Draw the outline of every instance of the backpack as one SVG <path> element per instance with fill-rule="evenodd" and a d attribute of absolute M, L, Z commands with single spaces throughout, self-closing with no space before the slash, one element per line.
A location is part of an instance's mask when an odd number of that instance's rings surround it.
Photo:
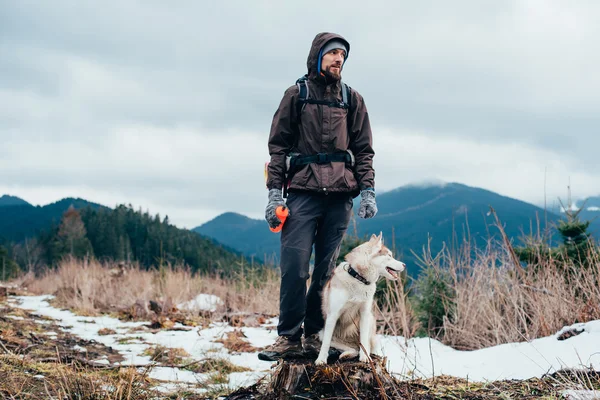
<path fill-rule="evenodd" d="M 344 162 L 353 168 L 355 161 L 354 156 L 350 150 L 343 152 L 338 152 L 329 154 L 323 153 L 312 155 L 302 155 L 298 153 L 291 153 L 286 156 L 286 174 L 283 187 L 283 197 L 287 199 L 288 190 L 291 180 L 296 170 L 299 166 L 313 163 Z M 335 101 L 317 100 L 310 98 L 310 92 L 308 82 L 308 75 L 304 75 L 295 82 L 299 90 L 299 94 L 296 105 L 298 120 L 303 108 L 307 104 L 319 104 L 348 110 L 347 115 L 348 121 L 346 126 L 350 129 L 351 92 L 350 87 L 341 81 L 342 102 Z"/>
<path fill-rule="evenodd" d="M 346 85 L 342 80 L 341 83 L 342 102 L 322 100 L 317 100 L 310 98 L 310 91 L 308 83 L 308 76 L 307 74 L 297 79 L 296 84 L 299 90 L 299 95 L 296 103 L 297 115 L 299 116 L 304 108 L 305 104 L 319 104 L 326 105 L 330 107 L 336 107 L 350 110 L 351 106 L 351 96 L 350 87 Z M 348 111 L 348 116 L 351 114 Z"/>

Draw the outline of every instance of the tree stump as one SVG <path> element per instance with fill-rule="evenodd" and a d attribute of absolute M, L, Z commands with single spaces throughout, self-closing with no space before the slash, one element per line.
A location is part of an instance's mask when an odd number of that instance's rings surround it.
<path fill-rule="evenodd" d="M 357 359 L 331 362 L 325 366 L 315 366 L 314 360 L 303 359 L 283 360 L 279 361 L 271 374 L 252 386 L 240 389 L 230 395 L 227 400 L 240 400 L 261 399 L 268 400 L 291 399 L 320 399 L 324 398 L 347 399 L 398 399 L 407 398 L 406 385 L 400 385 L 398 381 L 390 375 L 385 366 L 387 359 L 373 356 L 371 362 L 363 363 Z"/>

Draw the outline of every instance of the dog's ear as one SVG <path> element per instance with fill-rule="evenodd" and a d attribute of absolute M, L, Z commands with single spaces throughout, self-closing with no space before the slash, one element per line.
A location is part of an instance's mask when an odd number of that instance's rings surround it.
<path fill-rule="evenodd" d="M 382 233 L 380 230 L 380 234 L 377 236 L 374 234 L 371 235 L 370 240 L 371 241 L 382 241 Z"/>
<path fill-rule="evenodd" d="M 375 255 L 381 251 L 383 247 L 383 243 L 381 239 L 381 236 L 378 236 L 372 235 L 370 242 L 369 241 L 370 245 L 371 255 Z"/>

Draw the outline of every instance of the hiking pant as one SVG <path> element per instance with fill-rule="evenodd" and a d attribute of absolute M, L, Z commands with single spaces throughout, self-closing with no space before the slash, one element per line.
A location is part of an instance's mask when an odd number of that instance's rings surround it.
<path fill-rule="evenodd" d="M 323 288 L 335 267 L 342 239 L 351 217 L 353 204 L 351 194 L 334 193 L 326 195 L 312 192 L 290 192 L 287 199 L 290 215 L 286 221 L 281 234 L 281 256 L 280 260 L 281 276 L 280 299 L 280 313 L 278 327 L 278 334 L 298 341 L 304 331 L 305 336 L 317 333 L 324 327 L 321 296 Z M 308 293 L 306 288 L 309 275 L 309 266 L 313 244 L 315 249 L 314 268 Z"/>

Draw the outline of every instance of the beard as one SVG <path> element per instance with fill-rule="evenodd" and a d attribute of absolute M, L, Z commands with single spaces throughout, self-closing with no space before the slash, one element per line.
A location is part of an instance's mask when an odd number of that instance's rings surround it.
<path fill-rule="evenodd" d="M 333 72 L 331 68 L 336 66 L 330 65 L 332 66 L 328 66 L 324 72 L 328 82 L 333 82 L 341 80 L 341 66 L 338 66 L 339 70 L 339 72 Z"/>

